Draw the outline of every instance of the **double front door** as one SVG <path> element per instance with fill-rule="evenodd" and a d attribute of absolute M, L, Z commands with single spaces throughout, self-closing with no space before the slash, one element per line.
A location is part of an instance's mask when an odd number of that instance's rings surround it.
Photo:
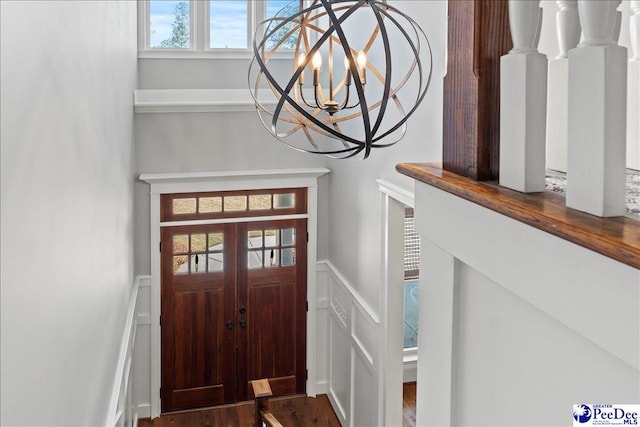
<path fill-rule="evenodd" d="M 161 234 L 162 290 L 161 312 L 162 380 L 161 399 L 163 412 L 241 401 L 251 399 L 249 381 L 268 377 L 275 395 L 305 393 L 306 301 L 306 219 L 283 220 L 163 227 Z"/>

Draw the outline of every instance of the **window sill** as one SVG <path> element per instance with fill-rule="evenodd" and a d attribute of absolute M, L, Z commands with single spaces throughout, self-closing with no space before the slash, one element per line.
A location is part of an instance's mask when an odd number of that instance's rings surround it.
<path fill-rule="evenodd" d="M 208 50 L 176 49 L 151 49 L 149 50 L 142 50 L 138 51 L 138 59 L 166 59 L 189 60 L 193 59 L 224 60 L 243 60 L 247 62 L 253 58 L 253 49 L 230 49 Z M 293 60 L 294 52 L 286 52 L 278 51 L 270 58 L 273 60 Z"/>
<path fill-rule="evenodd" d="M 171 113 L 216 112 L 255 112 L 255 103 L 249 89 L 148 89 L 148 90 L 134 90 L 134 112 L 139 113 Z M 266 91 L 263 99 L 267 99 L 268 91 Z"/>

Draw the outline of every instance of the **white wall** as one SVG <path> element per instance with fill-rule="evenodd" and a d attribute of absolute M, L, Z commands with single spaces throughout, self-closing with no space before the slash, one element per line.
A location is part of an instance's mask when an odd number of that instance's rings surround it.
<path fill-rule="evenodd" d="M 2 262 L 1 269 L 1 424 L 6 425 L 103 425 L 106 420 L 133 274 L 132 215 L 133 199 L 132 94 L 136 84 L 136 2 L 1 1 L 1 195 Z"/>
<path fill-rule="evenodd" d="M 329 219 L 331 230 L 329 248 L 329 259 L 351 284 L 354 288 L 375 310 L 379 310 L 380 274 L 380 206 L 377 179 L 390 176 L 399 177 L 395 170 L 395 165 L 401 162 L 440 161 L 442 146 L 442 95 L 445 64 L 447 17 L 446 1 L 410 1 L 404 0 L 391 3 L 417 21 L 427 35 L 433 49 L 433 76 L 430 88 L 421 106 L 408 121 L 408 131 L 404 139 L 392 147 L 373 151 L 370 157 L 363 161 L 354 159 L 331 161 L 328 166 L 333 171 L 330 177 L 329 202 L 331 207 Z M 411 188 L 410 180 L 405 180 L 406 188 Z"/>
<path fill-rule="evenodd" d="M 427 426 L 552 426 L 570 424 L 572 404 L 637 402 L 640 397 L 640 351 L 639 270 L 425 184 L 416 183 L 416 229 L 423 239 L 421 271 L 430 272 L 421 278 L 419 341 L 430 345 L 419 346 L 417 424 Z"/>
<path fill-rule="evenodd" d="M 180 113 L 136 114 L 135 126 L 136 154 L 136 173 L 189 172 L 203 172 L 312 167 L 323 166 L 327 163 L 324 157 L 295 151 L 286 147 L 270 135 L 260 122 L 255 112 L 237 112 L 233 113 Z M 135 228 L 136 274 L 150 274 L 149 233 L 149 185 L 138 182 L 136 186 L 136 217 Z M 318 234 L 320 259 L 326 258 L 328 225 L 326 220 L 328 207 L 326 177 L 320 177 L 319 182 L 319 227 Z"/>

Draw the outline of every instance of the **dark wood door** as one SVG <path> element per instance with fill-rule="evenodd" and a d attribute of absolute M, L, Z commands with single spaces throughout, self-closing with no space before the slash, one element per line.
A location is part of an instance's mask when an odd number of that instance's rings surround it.
<path fill-rule="evenodd" d="M 307 244 L 306 219 L 263 222 L 239 224 L 239 248 L 242 255 L 241 263 L 248 267 L 239 269 L 239 279 L 238 298 L 240 306 L 246 307 L 246 313 L 240 317 L 241 327 L 239 334 L 238 372 L 238 392 L 239 400 L 251 399 L 249 380 L 268 378 L 274 396 L 305 393 L 306 371 L 306 250 Z"/>
<path fill-rule="evenodd" d="M 161 311 L 162 381 L 161 398 L 163 411 L 168 411 L 234 402 L 236 398 L 235 357 L 235 332 L 234 328 L 236 280 L 236 257 L 226 255 L 236 253 L 236 233 L 233 225 L 208 225 L 202 226 L 169 227 L 162 229 L 162 294 Z"/>
<path fill-rule="evenodd" d="M 306 374 L 306 219 L 230 224 L 168 227 L 162 229 L 162 326 L 162 412 L 243 401 L 251 398 L 249 383 L 252 379 L 269 378 L 274 395 L 305 393 Z"/>

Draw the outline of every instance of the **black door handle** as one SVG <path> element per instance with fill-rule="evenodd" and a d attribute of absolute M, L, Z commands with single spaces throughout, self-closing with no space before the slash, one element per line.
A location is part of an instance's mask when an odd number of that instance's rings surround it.
<path fill-rule="evenodd" d="M 246 329 L 246 321 L 243 319 L 242 318 L 239 322 L 240 327 L 244 329 L 245 327 Z"/>
<path fill-rule="evenodd" d="M 246 308 L 243 306 L 242 305 L 239 309 L 239 313 L 241 314 L 245 314 L 246 312 Z"/>
<path fill-rule="evenodd" d="M 232 330 L 233 328 L 233 322 L 230 320 L 226 322 L 226 327 L 228 330 Z"/>

